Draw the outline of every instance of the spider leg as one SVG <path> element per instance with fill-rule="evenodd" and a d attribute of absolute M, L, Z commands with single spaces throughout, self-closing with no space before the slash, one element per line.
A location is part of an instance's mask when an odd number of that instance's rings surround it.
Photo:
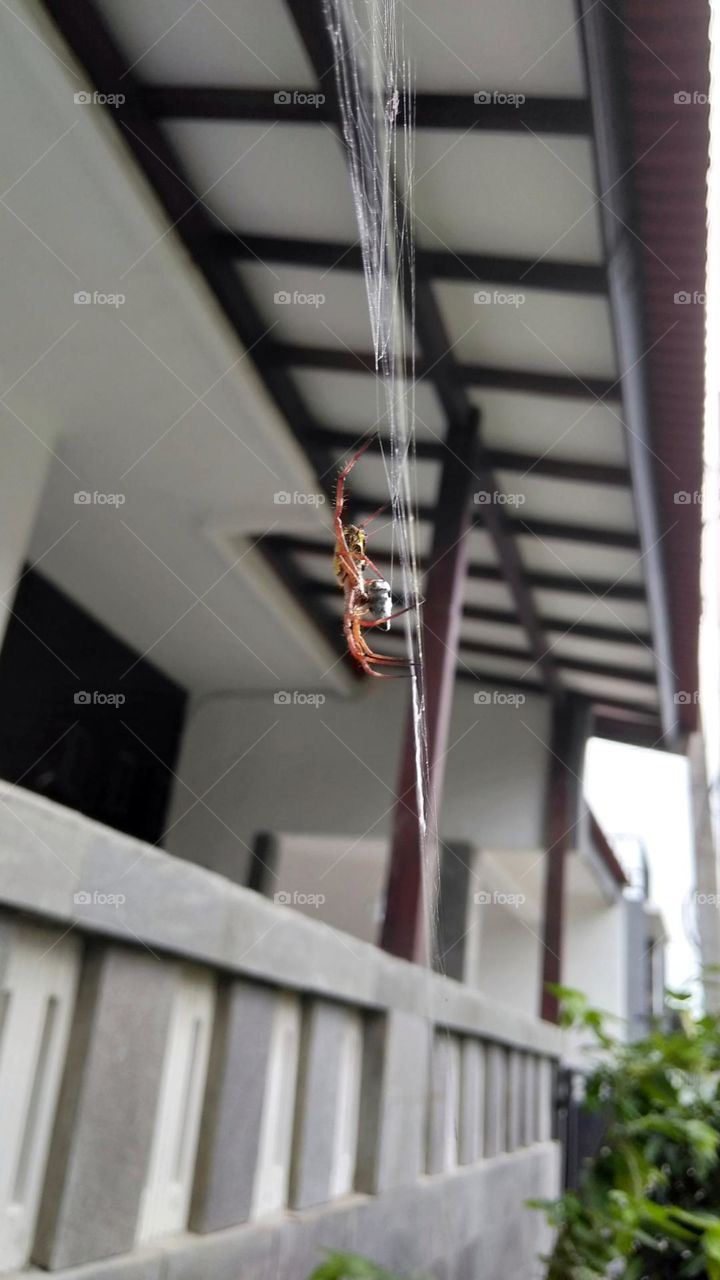
<path fill-rule="evenodd" d="M 343 510 L 345 493 L 344 494 L 345 482 L 349 474 L 359 459 L 365 452 L 377 435 L 375 431 L 362 445 L 343 468 L 338 477 L 336 492 L 336 499 L 335 512 L 337 525 Z"/>
<path fill-rule="evenodd" d="M 387 501 L 380 506 L 380 507 L 364 520 L 360 522 L 360 527 L 364 529 L 388 508 L 391 502 Z"/>
<path fill-rule="evenodd" d="M 367 565 L 377 576 L 381 581 L 386 581 L 378 568 L 373 561 L 369 559 L 366 554 L 365 559 Z"/>
<path fill-rule="evenodd" d="M 391 676 L 374 670 L 374 664 L 389 666 L 408 666 L 404 659 L 375 654 L 366 642 L 360 629 L 361 621 L 355 600 L 356 591 L 352 590 L 349 594 L 344 623 L 344 630 L 349 652 L 364 672 L 377 678 L 404 678 Z"/>
<path fill-rule="evenodd" d="M 395 619 L 411 611 L 416 605 L 410 604 L 386 617 L 367 621 L 361 619 L 360 626 L 367 628 L 371 628 L 376 627 Z"/>
<path fill-rule="evenodd" d="M 359 628 L 362 624 L 361 619 L 357 618 L 354 625 L 357 629 L 355 637 L 359 646 L 363 652 L 371 661 L 379 663 L 383 665 L 407 665 L 407 659 L 388 655 L 381 655 L 374 652 L 367 643 Z"/>

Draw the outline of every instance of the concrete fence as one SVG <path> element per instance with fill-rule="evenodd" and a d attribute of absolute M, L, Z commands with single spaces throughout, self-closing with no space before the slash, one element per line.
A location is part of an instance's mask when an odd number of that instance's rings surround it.
<path fill-rule="evenodd" d="M 4 784 L 0 786 L 0 1270 L 9 1273 L 41 1267 L 67 1279 L 123 1276 L 131 1280 L 302 1280 L 329 1248 L 356 1249 L 409 1275 L 419 1271 L 442 1280 L 525 1280 L 536 1272 L 536 1255 L 547 1242 L 541 1219 L 523 1208 L 526 1197 L 555 1193 L 559 1163 L 551 1132 L 553 1081 L 560 1040 L 553 1028 L 509 1011 L 449 979 L 389 957 L 370 946 L 216 876 Z"/>

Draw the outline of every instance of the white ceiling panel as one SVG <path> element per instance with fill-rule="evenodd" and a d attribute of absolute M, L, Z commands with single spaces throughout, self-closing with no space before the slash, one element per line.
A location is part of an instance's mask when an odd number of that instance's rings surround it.
<path fill-rule="evenodd" d="M 474 564 L 491 565 L 497 563 L 493 540 L 484 528 L 475 527 L 469 535 L 469 561 Z"/>
<path fill-rule="evenodd" d="M 332 554 L 332 543 L 329 541 L 327 553 L 320 552 L 312 553 L 293 554 L 293 561 L 306 577 L 323 582 L 335 583 L 336 581 L 333 569 Z"/>
<path fill-rule="evenodd" d="M 398 0 L 398 22 L 404 32 L 404 48 L 414 67 L 419 91 L 473 93 L 478 90 L 497 90 L 549 95 L 581 95 L 584 90 L 584 76 L 576 16 L 572 0 L 536 0 L 529 6 L 526 0 L 484 0 L 481 8 L 471 0 L 461 0 L 439 7 L 435 0 Z"/>
<path fill-rule="evenodd" d="M 593 640 L 573 635 L 573 633 L 551 632 L 548 636 L 548 643 L 551 647 L 551 655 L 555 657 L 556 661 L 562 658 L 577 659 L 593 663 L 611 664 L 649 672 L 654 671 L 654 656 L 650 649 L 636 643 L 626 644 Z"/>
<path fill-rule="evenodd" d="M 236 0 L 212 0 L 212 5 L 202 0 L 116 0 L 101 0 L 99 7 L 110 23 L 120 44 L 128 54 L 134 73 L 148 82 L 192 85 L 227 85 L 252 88 L 265 87 L 277 90 L 312 89 L 317 82 L 284 0 L 244 0 L 240 6 Z"/>
<path fill-rule="evenodd" d="M 348 490 L 359 496 L 367 496 L 380 501 L 388 500 L 392 482 L 389 457 L 385 462 L 382 456 L 374 453 L 366 453 L 353 469 L 348 481 Z M 417 463 L 413 478 L 418 501 L 422 503 L 435 504 L 440 475 L 440 465 L 430 462 L 422 461 Z"/>
<path fill-rule="evenodd" d="M 491 689 L 492 674 L 499 678 L 523 681 L 538 682 L 542 677 L 535 664 L 530 659 L 520 658 L 489 657 L 484 655 L 461 650 L 460 655 L 459 670 L 465 672 L 469 671 L 483 673 Z M 478 683 L 478 689 L 482 688 L 482 677 Z M 478 710 L 483 710 L 481 705 Z"/>
<path fill-rule="evenodd" d="M 623 465 L 627 462 L 620 406 L 616 403 L 604 404 L 589 400 L 523 394 L 468 387 L 469 398 L 481 410 L 483 437 L 487 445 L 500 449 L 515 449 L 535 456 Z"/>
<path fill-rule="evenodd" d="M 386 408 L 385 395 L 381 379 L 363 373 L 323 371 L 303 368 L 292 369 L 293 377 L 300 392 L 319 422 L 334 429 L 341 429 L 354 436 L 361 436 L 386 422 Z M 427 383 L 422 383 L 409 393 L 407 401 L 415 407 L 417 438 L 442 441 L 445 434 L 444 416 L 434 389 Z"/>
<path fill-rule="evenodd" d="M 496 473 L 500 491 L 516 499 L 518 516 L 525 520 L 542 519 L 594 524 L 611 530 L 631 532 L 635 529 L 635 517 L 631 490 L 612 486 L 591 484 L 546 478 L 532 473 L 527 474 L 500 471 Z"/>
<path fill-rule="evenodd" d="M 319 125 L 247 124 L 219 121 L 168 121 L 167 130 L 204 205 L 234 231 L 248 234 L 295 235 L 313 240 L 322 239 L 356 240 L 357 229 L 343 152 L 334 132 Z"/>
<path fill-rule="evenodd" d="M 273 333 L 275 339 L 303 346 L 349 349 L 370 354 L 374 349 L 364 277 L 358 273 L 337 270 L 323 270 L 256 262 L 250 262 L 237 269 L 245 286 L 268 323 L 275 322 Z M 410 345 L 410 336 L 406 329 L 406 342 Z"/>
<path fill-rule="evenodd" d="M 468 577 L 466 581 L 464 599 L 466 603 L 478 605 L 500 610 L 510 610 L 514 608 L 514 600 L 508 587 L 503 582 L 489 581 Z"/>
<path fill-rule="evenodd" d="M 532 535 L 521 535 L 516 539 L 525 568 L 532 571 L 562 574 L 584 580 L 606 580 L 610 582 L 620 582 L 624 585 L 641 585 L 643 580 L 642 561 L 639 551 L 593 546 L 588 544 L 552 538 L 539 538 Z"/>
<path fill-rule="evenodd" d="M 509 650 L 527 650 L 527 637 L 523 629 L 519 626 L 512 626 L 504 624 L 481 621 L 464 617 L 462 625 L 462 636 L 464 640 L 473 640 L 491 645 L 504 646 Z"/>
<path fill-rule="evenodd" d="M 632 632 L 646 634 L 650 628 L 646 604 L 619 600 L 611 596 L 598 600 L 589 593 L 576 593 L 543 590 L 533 590 L 536 608 L 541 616 L 557 619 L 567 619 L 568 624 L 574 621 L 603 626 L 616 627 L 621 631 L 625 628 Z"/>
<path fill-rule="evenodd" d="M 572 672 L 563 672 L 563 683 L 566 687 L 586 694 L 600 700 L 604 698 L 646 704 L 650 712 L 658 707 L 657 693 L 653 686 L 605 677 L 601 677 Z"/>
<path fill-rule="evenodd" d="M 615 377 L 615 366 L 610 311 L 606 298 L 534 290 L 509 290 L 482 283 L 438 282 L 433 285 L 453 348 L 454 357 L 461 362 L 561 375 L 575 373 L 582 377 Z"/>
<path fill-rule="evenodd" d="M 383 515 L 368 526 L 367 554 L 372 558 L 380 552 L 390 553 L 397 550 L 397 533 L 393 531 L 392 523 L 387 515 Z M 422 556 L 428 553 L 431 543 L 432 531 L 429 525 L 420 524 L 417 528 L 416 543 L 418 556 Z"/>
<path fill-rule="evenodd" d="M 594 181 L 592 146 L 588 139 L 551 136 L 540 138 L 525 132 L 519 134 L 478 132 L 465 133 L 418 129 L 416 139 L 414 205 L 420 245 L 437 249 L 450 248 L 462 256 L 462 250 L 598 264 L 603 257 Z"/>

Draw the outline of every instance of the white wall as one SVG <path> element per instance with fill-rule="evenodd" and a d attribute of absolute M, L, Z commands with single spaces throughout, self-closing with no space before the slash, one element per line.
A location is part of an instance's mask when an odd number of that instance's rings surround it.
<path fill-rule="evenodd" d="M 165 845 L 171 852 L 200 863 L 242 882 L 246 876 L 250 848 L 258 832 L 273 831 L 376 837 L 389 834 L 394 802 L 398 754 L 404 728 L 408 687 L 405 681 L 378 681 L 353 700 L 329 695 L 323 705 L 276 704 L 272 693 L 245 696 L 217 695 L 191 705 L 181 753 Z M 474 704 L 474 684 L 458 681 L 451 727 L 441 832 L 445 840 L 466 840 L 482 847 L 517 849 L 536 847 L 540 841 L 543 794 L 547 761 L 548 706 L 545 699 L 532 698 L 522 707 Z"/>
<path fill-rule="evenodd" d="M 610 1029 L 616 1035 L 624 1036 L 627 1029 L 624 1022 L 627 1014 L 628 902 L 622 897 L 610 906 L 589 896 L 574 892 L 572 859 L 567 898 L 567 914 L 565 927 L 563 984 L 583 991 L 593 1006 L 618 1017 L 621 1021 L 612 1023 Z M 579 1044 L 588 1042 L 588 1036 L 571 1036 L 567 1047 L 569 1054 L 573 1047 L 578 1055 Z"/>
<path fill-rule="evenodd" d="M 541 942 L 539 933 L 530 927 L 515 908 L 491 903 L 475 908 L 477 914 L 482 916 L 479 926 L 479 946 L 470 950 L 468 971 L 466 977 L 468 983 L 490 997 L 531 1016 L 536 1016 L 539 1004 L 541 981 Z"/>

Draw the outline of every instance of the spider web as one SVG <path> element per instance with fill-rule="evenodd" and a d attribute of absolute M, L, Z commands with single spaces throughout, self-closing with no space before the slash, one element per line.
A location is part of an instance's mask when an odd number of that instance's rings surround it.
<path fill-rule="evenodd" d="M 413 228 L 414 130 L 414 85 L 397 20 L 396 0 L 322 0 L 333 47 L 344 142 L 359 233 L 377 377 L 377 418 L 381 425 L 381 446 L 392 518 L 391 584 L 407 609 L 403 622 L 410 673 L 417 801 L 422 854 L 425 961 L 438 967 L 438 901 L 439 883 L 437 819 L 430 803 L 427 733 L 423 682 L 424 666 L 420 590 L 416 536 L 417 518 L 415 426 L 415 259 Z"/>

